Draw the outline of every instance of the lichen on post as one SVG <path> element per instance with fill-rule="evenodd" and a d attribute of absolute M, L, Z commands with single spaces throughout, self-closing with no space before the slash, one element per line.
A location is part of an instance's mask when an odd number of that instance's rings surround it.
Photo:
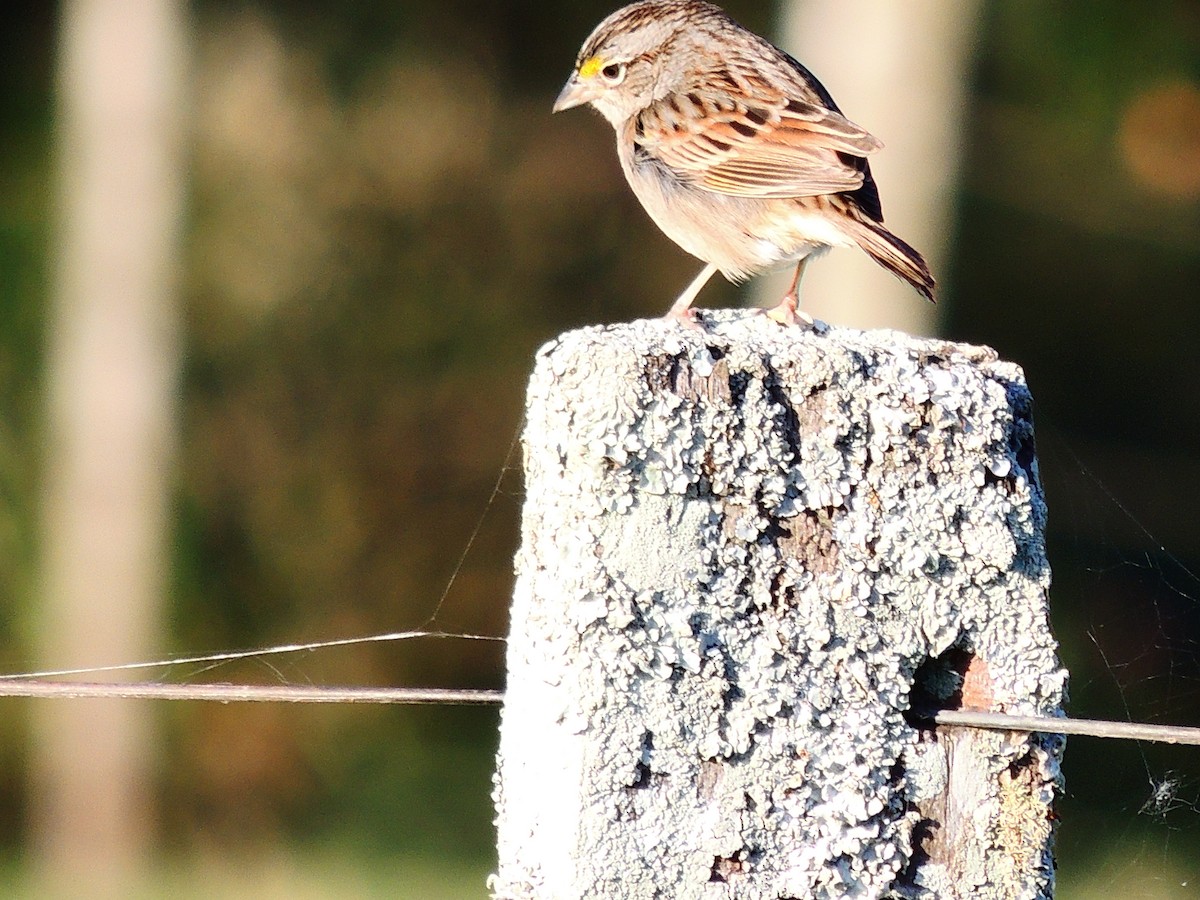
<path fill-rule="evenodd" d="M 703 332 L 656 320 L 570 332 L 542 349 L 529 387 L 525 436 L 526 498 L 508 651 L 508 678 L 496 779 L 499 868 L 490 885 L 496 898 L 576 898 L 1051 897 L 1051 816 L 1063 742 L 1054 736 L 917 728 L 906 715 L 914 705 L 973 706 L 1014 713 L 1058 714 L 1065 684 L 1046 616 L 1049 575 L 1043 540 L 1045 510 L 1034 457 L 1029 395 L 1020 369 L 981 348 L 881 331 L 782 328 L 762 316 L 707 313 Z"/>

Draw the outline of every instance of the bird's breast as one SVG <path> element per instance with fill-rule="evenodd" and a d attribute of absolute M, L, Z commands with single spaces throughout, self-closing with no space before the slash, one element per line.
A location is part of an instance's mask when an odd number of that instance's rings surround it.
<path fill-rule="evenodd" d="M 693 256 L 717 266 L 724 275 L 735 282 L 786 262 L 793 262 L 836 245 L 849 245 L 850 239 L 835 226 L 836 217 L 827 215 L 819 198 L 758 200 L 709 191 L 685 180 L 637 141 L 617 142 L 622 167 L 631 188 L 656 225 L 676 244 Z"/>

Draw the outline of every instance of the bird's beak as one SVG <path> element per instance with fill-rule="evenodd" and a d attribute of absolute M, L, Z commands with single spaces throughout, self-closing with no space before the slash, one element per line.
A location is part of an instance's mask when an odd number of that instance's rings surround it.
<path fill-rule="evenodd" d="M 555 113 L 582 105 L 595 99 L 601 93 L 596 84 L 582 80 L 577 71 L 569 79 L 558 96 L 551 111 Z"/>

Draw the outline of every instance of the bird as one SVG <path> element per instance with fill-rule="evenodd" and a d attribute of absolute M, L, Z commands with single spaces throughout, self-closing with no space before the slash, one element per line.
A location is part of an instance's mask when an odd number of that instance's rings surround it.
<path fill-rule="evenodd" d="M 666 316 L 695 325 L 692 302 L 717 271 L 735 284 L 781 264 L 795 263 L 795 273 L 787 293 L 768 315 L 786 325 L 813 324 L 800 307 L 799 286 L 807 263 L 834 246 L 856 246 L 932 302 L 936 283 L 922 254 L 887 229 L 867 158 L 883 147 L 877 138 L 845 117 L 819 80 L 789 54 L 736 22 L 721 8 L 704 0 L 640 0 L 620 8 L 603 20 L 583 43 L 570 76 L 553 105 L 553 113 L 589 104 L 614 126 L 619 161 L 631 189 L 653 221 L 675 244 L 707 264 L 671 306 Z"/>

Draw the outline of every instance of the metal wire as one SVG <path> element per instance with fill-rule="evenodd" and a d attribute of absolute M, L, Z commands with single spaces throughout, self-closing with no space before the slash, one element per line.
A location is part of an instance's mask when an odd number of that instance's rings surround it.
<path fill-rule="evenodd" d="M 470 689 L 308 686 L 213 683 L 209 684 L 171 684 L 144 682 L 78 682 L 37 679 L 0 680 L 0 696 L 69 699 L 93 698 L 222 702 L 349 703 L 412 705 L 493 705 L 503 703 L 504 691 Z M 1172 726 L 1060 717 L 1014 715 L 992 712 L 960 710 L 913 711 L 913 722 L 994 730 L 1085 736 L 1200 746 L 1200 727 Z"/>

